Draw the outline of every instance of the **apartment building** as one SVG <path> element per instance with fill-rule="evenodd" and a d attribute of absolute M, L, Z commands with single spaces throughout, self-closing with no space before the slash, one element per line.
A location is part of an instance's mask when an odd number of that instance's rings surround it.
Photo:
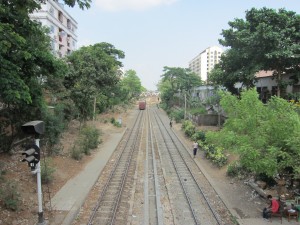
<path fill-rule="evenodd" d="M 53 54 L 59 57 L 63 57 L 69 54 L 76 49 L 77 43 L 77 34 L 76 36 L 77 28 L 77 23 L 68 13 L 64 8 L 64 5 L 57 0 L 46 0 L 44 4 L 41 5 L 41 9 L 37 11 L 30 15 L 30 18 L 33 20 L 39 21 L 42 25 L 48 27 L 50 31 L 49 35 L 51 38 L 51 47 Z"/>
<path fill-rule="evenodd" d="M 220 47 L 216 46 L 212 46 L 207 48 L 189 62 L 189 68 L 194 72 L 200 76 L 202 81 L 207 81 L 208 77 L 208 74 L 220 60 L 221 55 L 223 51 Z"/>

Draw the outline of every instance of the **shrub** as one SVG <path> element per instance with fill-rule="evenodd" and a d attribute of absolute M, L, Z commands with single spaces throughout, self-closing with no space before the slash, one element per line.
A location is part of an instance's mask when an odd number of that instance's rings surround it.
<path fill-rule="evenodd" d="M 195 127 L 191 121 L 187 120 L 186 119 L 182 125 L 182 128 L 186 136 L 191 137 L 192 137 L 192 136 L 195 132 Z"/>
<path fill-rule="evenodd" d="M 83 137 L 84 143 L 89 149 L 93 149 L 97 148 L 97 147 L 99 143 L 98 139 L 99 139 L 100 134 L 99 130 L 94 127 L 85 127 L 81 130 L 81 134 Z"/>
<path fill-rule="evenodd" d="M 77 147 L 79 146 L 75 144 L 72 149 L 71 152 L 71 157 L 76 160 L 81 160 L 83 156 L 83 152 L 82 152 L 80 147 Z"/>
<path fill-rule="evenodd" d="M 41 180 L 43 184 L 47 184 L 53 181 L 53 174 L 55 171 L 55 167 L 54 169 L 51 165 L 51 161 L 48 159 L 44 161 L 41 161 Z"/>
<path fill-rule="evenodd" d="M 65 128 L 66 120 L 65 122 L 64 113 L 64 107 L 61 105 L 57 105 L 54 110 L 54 112 L 52 112 L 48 110 L 44 110 L 43 113 L 43 118 L 45 122 L 45 127 L 46 129 L 45 134 L 47 139 L 47 143 L 48 143 L 50 147 L 48 150 L 49 150 L 49 154 L 53 154 L 53 148 L 52 147 L 59 142 L 60 135 L 61 135 Z"/>
<path fill-rule="evenodd" d="M 115 118 L 113 116 L 110 120 L 110 121 L 113 125 L 115 122 Z"/>
<path fill-rule="evenodd" d="M 205 142 L 205 132 L 200 130 L 196 131 L 192 136 L 192 140 L 194 141 L 196 141 L 200 140 L 201 142 Z"/>
<path fill-rule="evenodd" d="M 207 112 L 205 108 L 206 107 L 201 106 L 203 107 L 194 108 L 189 110 L 189 113 L 193 115 L 196 115 L 207 114 Z"/>
<path fill-rule="evenodd" d="M 16 211 L 19 209 L 21 199 L 20 197 L 20 193 L 19 193 L 17 184 L 15 182 L 9 181 L 4 186 L 0 191 L 0 197 L 4 207 L 9 210 Z"/>
<path fill-rule="evenodd" d="M 231 177 L 235 177 L 239 179 L 244 179 L 250 175 L 252 173 L 246 168 L 238 161 L 233 161 L 235 162 L 230 163 L 227 168 L 227 175 Z"/>
<path fill-rule="evenodd" d="M 76 141 L 76 143 L 73 147 L 71 151 L 71 157 L 75 159 L 75 160 L 79 160 L 83 158 L 82 154 L 90 155 L 91 154 L 91 150 L 97 148 L 98 144 L 101 143 L 101 140 L 99 140 L 100 134 L 99 130 L 93 127 L 85 126 L 80 132 L 78 141 Z"/>
<path fill-rule="evenodd" d="M 171 112 L 170 115 L 171 118 L 175 118 L 173 119 L 177 122 L 175 123 L 179 123 L 183 118 L 184 120 L 184 110 L 175 110 Z"/>
<path fill-rule="evenodd" d="M 227 162 L 227 158 L 224 154 L 224 149 L 220 147 L 216 147 L 213 145 L 208 145 L 202 144 L 202 149 L 204 150 L 206 158 L 211 160 L 213 163 L 220 167 L 224 166 Z"/>

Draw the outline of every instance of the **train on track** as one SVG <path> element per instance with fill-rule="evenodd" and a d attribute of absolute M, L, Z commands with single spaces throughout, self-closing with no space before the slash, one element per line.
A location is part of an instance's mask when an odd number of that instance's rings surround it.
<path fill-rule="evenodd" d="M 139 110 L 145 110 L 146 108 L 146 101 L 139 101 L 138 107 L 139 105 Z"/>

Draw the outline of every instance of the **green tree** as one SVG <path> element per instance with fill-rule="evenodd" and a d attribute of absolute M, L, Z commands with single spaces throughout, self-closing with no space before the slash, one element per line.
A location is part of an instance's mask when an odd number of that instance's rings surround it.
<path fill-rule="evenodd" d="M 299 62 L 300 50 L 300 16 L 294 12 L 283 9 L 278 10 L 265 8 L 259 9 L 253 8 L 246 12 L 245 20 L 239 19 L 229 22 L 230 28 L 222 31 L 223 39 L 219 40 L 220 44 L 230 48 L 221 58 L 220 66 L 213 71 L 210 80 L 219 84 L 224 80 L 223 84 L 231 91 L 235 82 L 242 82 L 244 86 L 251 87 L 255 79 L 254 75 L 258 70 L 274 71 L 273 75 L 279 85 L 278 92 L 278 96 L 280 96 L 280 88 L 287 84 L 283 82 L 282 77 L 285 74 L 290 74 L 295 79 L 290 82 L 298 81 L 300 74 Z"/>
<path fill-rule="evenodd" d="M 139 77 L 137 76 L 136 71 L 132 70 L 128 70 L 127 72 L 126 70 L 124 77 L 121 81 L 121 86 L 123 90 L 127 93 L 128 99 L 130 99 L 134 97 L 138 97 L 141 94 L 142 88 L 141 82 Z"/>
<path fill-rule="evenodd" d="M 94 45 L 83 47 L 78 50 L 73 52 L 66 60 L 69 66 L 69 73 L 65 76 L 64 85 L 71 93 L 71 97 L 80 113 L 80 119 L 84 121 L 92 116 L 95 99 L 98 95 L 102 93 L 102 89 L 116 85 L 120 79 L 120 73 L 119 69 L 123 64 L 117 60 L 124 58 L 124 53 L 108 43 L 99 43 Z"/>
<path fill-rule="evenodd" d="M 225 112 L 228 118 L 220 132 L 206 132 L 206 141 L 211 144 L 222 147 L 238 154 L 241 165 L 253 172 L 257 174 L 263 173 L 271 177 L 278 173 L 283 173 L 287 167 L 292 167 L 295 174 L 300 177 L 300 164 L 299 160 L 300 154 L 300 141 L 299 137 L 300 131 L 300 118 L 293 105 L 281 98 L 276 97 L 272 97 L 266 106 L 258 99 L 258 94 L 254 88 L 241 93 L 241 99 L 226 92 L 222 94 L 221 105 Z"/>
<path fill-rule="evenodd" d="M 168 106 L 175 104 L 173 96 L 177 93 L 180 92 L 185 92 L 189 95 L 193 87 L 196 87 L 201 85 L 202 83 L 201 78 L 196 74 L 189 69 L 185 68 L 173 67 L 169 67 L 165 66 L 163 70 L 164 74 L 161 75 L 162 79 L 158 86 L 159 91 L 161 92 L 161 96 L 162 100 L 166 102 Z"/>
<path fill-rule="evenodd" d="M 65 67 L 63 62 L 52 55 L 50 49 L 49 38 L 44 28 L 39 24 L 29 18 L 29 14 L 40 7 L 39 2 L 31 0 L 25 1 L 18 0 L 14 1 L 0 1 L 0 59 L 1 63 L 0 74 L 0 102 L 4 104 L 4 108 L 1 112 L 1 117 L 6 118 L 5 123 L 1 122 L 0 129 L 0 133 L 4 135 L 9 125 L 11 133 L 5 135 L 0 137 L 2 144 L 2 140 L 9 140 L 7 144 L 0 146 L 9 146 L 22 123 L 35 119 L 41 119 L 41 111 L 44 106 L 43 87 L 47 78 L 51 77 L 62 76 Z M 11 139 L 6 138 L 7 135 L 11 135 Z"/>

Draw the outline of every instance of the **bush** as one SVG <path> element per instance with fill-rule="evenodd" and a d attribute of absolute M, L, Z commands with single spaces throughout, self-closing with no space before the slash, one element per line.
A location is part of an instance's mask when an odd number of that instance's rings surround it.
<path fill-rule="evenodd" d="M 213 145 L 208 145 L 202 144 L 202 149 L 204 150 L 206 158 L 211 160 L 213 163 L 220 167 L 224 166 L 227 162 L 227 158 L 224 154 L 224 149 L 220 147 L 216 147 Z"/>
<path fill-rule="evenodd" d="M 171 112 L 170 115 L 171 118 L 175 118 L 173 119 L 177 122 L 175 123 L 178 123 L 182 120 L 184 119 L 184 110 L 175 110 Z"/>
<path fill-rule="evenodd" d="M 71 152 L 71 157 L 76 160 L 81 160 L 83 156 L 83 153 L 80 147 L 77 147 L 79 146 L 75 144 L 72 149 Z"/>
<path fill-rule="evenodd" d="M 194 108 L 189 110 L 189 113 L 193 115 L 196 115 L 207 114 L 207 112 L 205 108 L 206 107 L 201 107 L 197 108 Z"/>
<path fill-rule="evenodd" d="M 98 148 L 97 147 L 99 143 L 99 138 L 100 134 L 99 130 L 94 127 L 85 127 L 81 130 L 80 134 L 82 137 L 83 144 L 87 146 L 87 148 L 92 149 Z"/>
<path fill-rule="evenodd" d="M 21 198 L 20 199 L 20 194 L 18 191 L 18 187 L 16 183 L 11 181 L 8 181 L 0 191 L 0 196 L 1 202 L 2 202 L 4 207 L 9 210 L 16 211 L 19 209 Z"/>
<path fill-rule="evenodd" d="M 86 126 L 80 131 L 79 138 L 76 142 L 71 151 L 71 157 L 76 160 L 78 160 L 82 159 L 83 155 L 83 154 L 88 155 L 92 154 L 91 153 L 91 150 L 97 148 L 98 144 L 101 143 L 101 140 L 99 140 L 100 134 L 99 130 L 93 127 L 90 127 Z"/>
<path fill-rule="evenodd" d="M 115 122 L 115 118 L 113 116 L 110 120 L 110 121 L 113 125 Z"/>
<path fill-rule="evenodd" d="M 185 120 L 182 125 L 182 128 L 184 132 L 187 137 L 192 137 L 192 136 L 195 132 L 195 127 L 191 121 L 187 120 Z"/>
<path fill-rule="evenodd" d="M 200 140 L 201 142 L 205 142 L 205 138 L 206 140 L 205 136 L 205 132 L 200 130 L 196 131 L 192 136 L 192 140 L 194 141 L 198 141 Z"/>
<path fill-rule="evenodd" d="M 52 147 L 59 142 L 60 135 L 61 135 L 65 128 L 66 120 L 65 122 L 64 114 L 63 110 L 64 110 L 62 105 L 58 105 L 54 110 L 54 112 L 48 111 L 50 110 L 45 110 L 43 113 L 43 118 L 45 122 L 45 127 L 46 129 L 45 133 L 48 143 L 50 147 L 49 149 L 49 153 L 50 155 L 54 153 Z"/>
<path fill-rule="evenodd" d="M 47 184 L 53 181 L 53 174 L 55 171 L 55 167 L 54 169 L 51 165 L 51 161 L 48 159 L 44 161 L 41 161 L 41 180 L 43 184 Z"/>
<path fill-rule="evenodd" d="M 239 179 L 244 179 L 250 175 L 252 173 L 244 167 L 239 161 L 235 161 L 231 163 L 230 163 L 227 168 L 227 175 L 231 177 L 235 177 Z"/>

